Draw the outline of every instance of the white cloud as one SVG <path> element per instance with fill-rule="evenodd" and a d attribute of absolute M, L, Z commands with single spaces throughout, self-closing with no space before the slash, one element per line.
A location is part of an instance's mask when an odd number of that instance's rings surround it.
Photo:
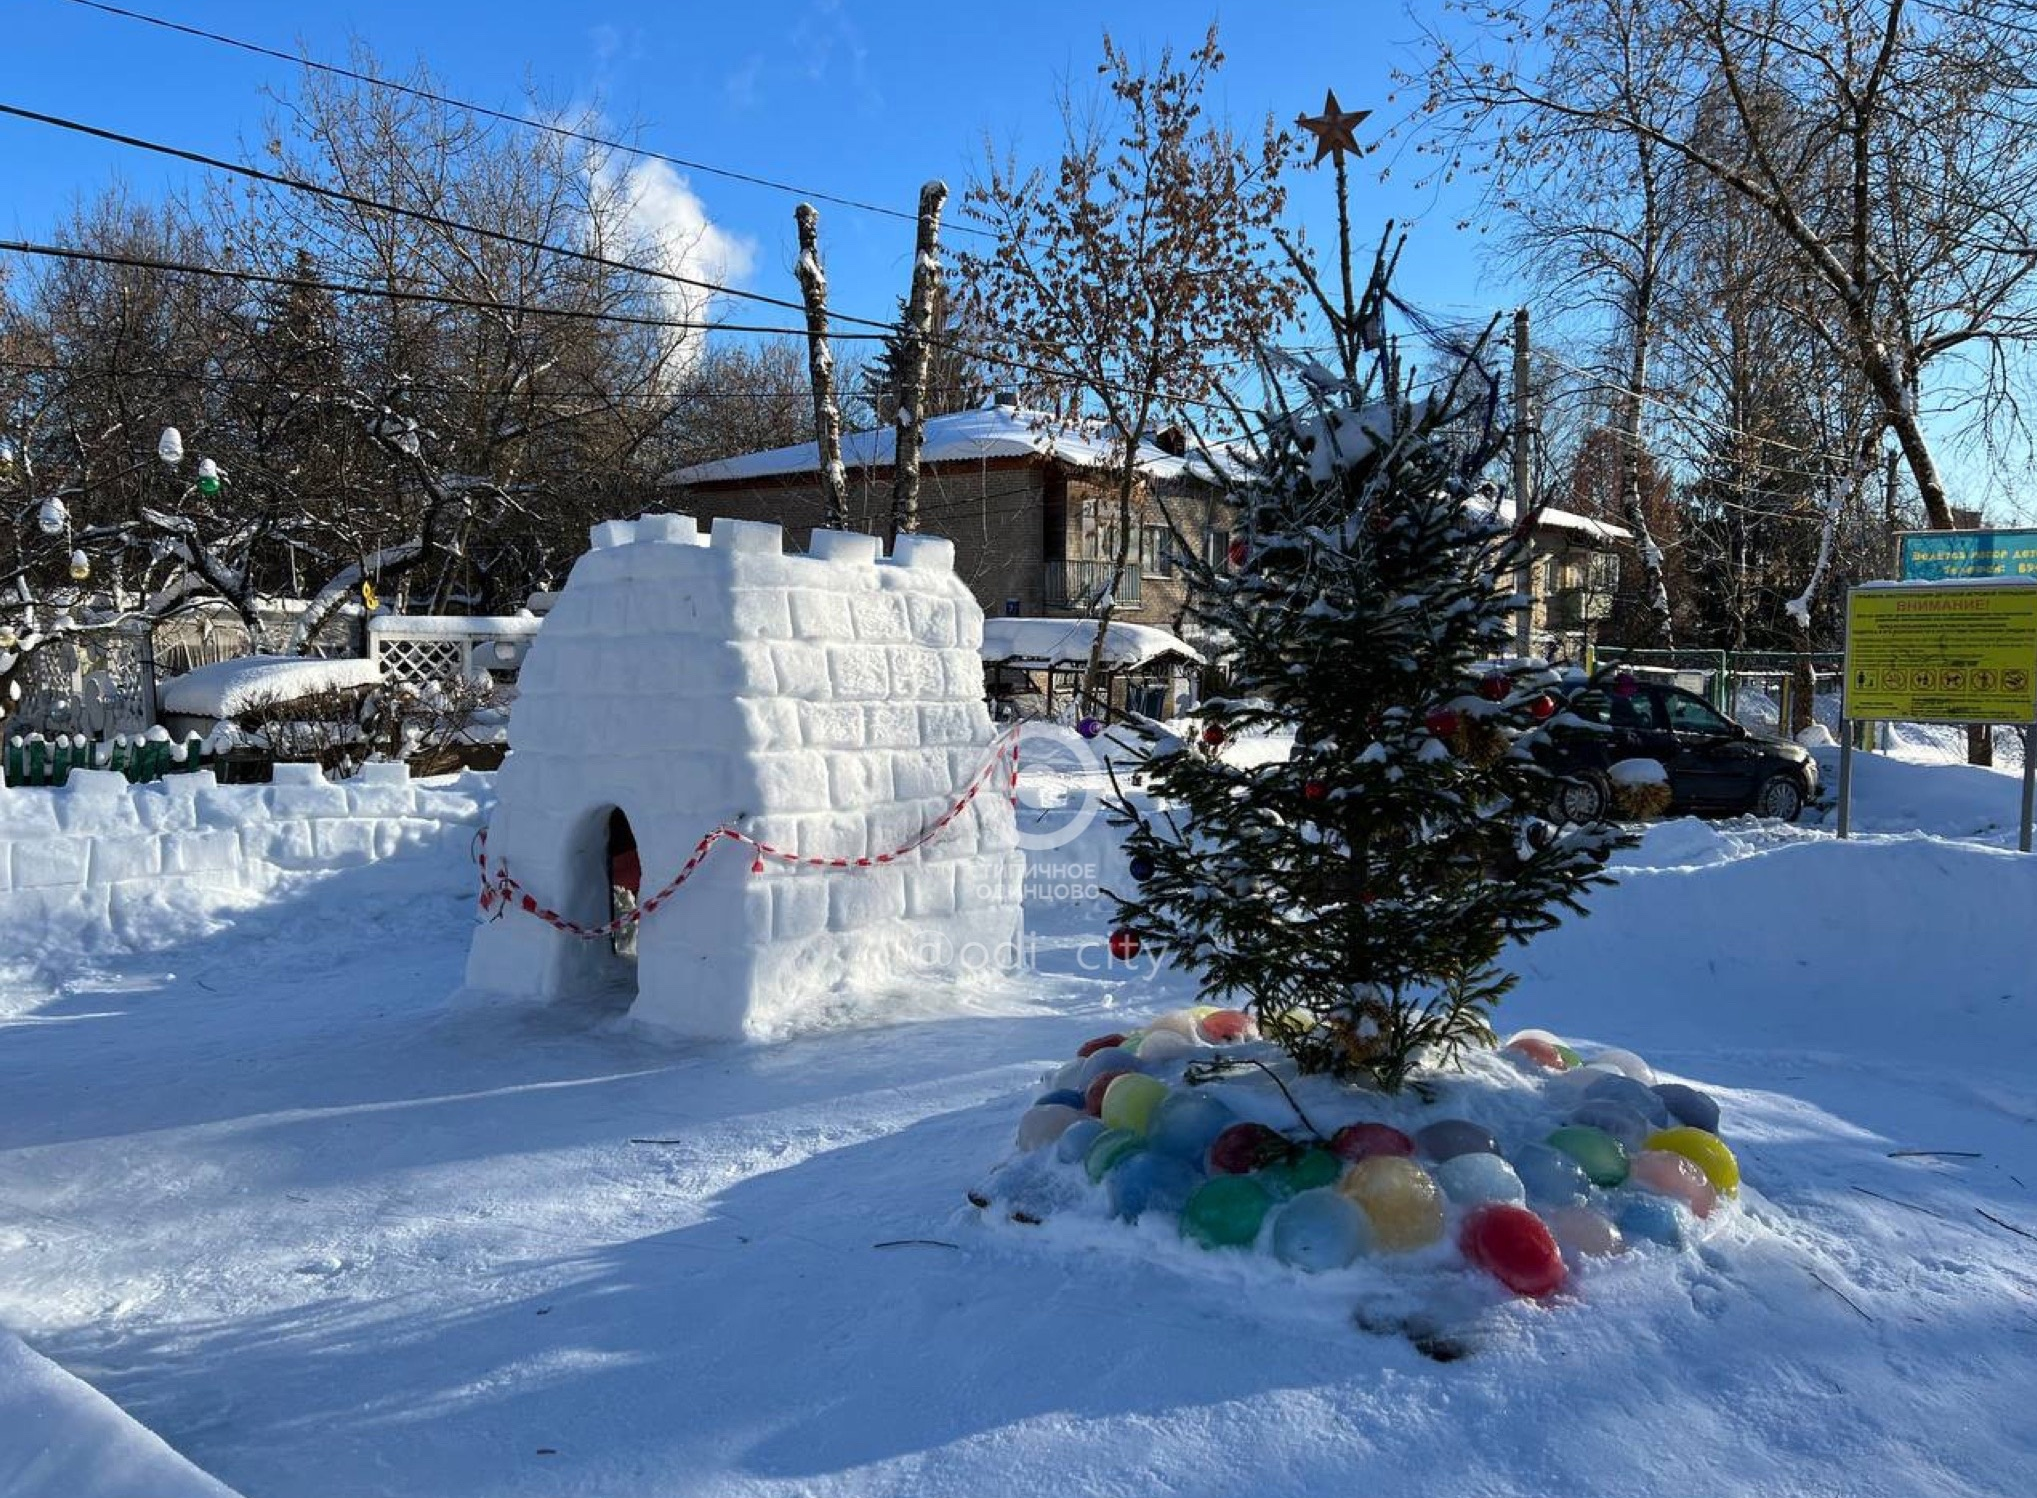
<path fill-rule="evenodd" d="M 621 176 L 631 202 L 631 228 L 656 245 L 661 269 L 719 285 L 739 285 L 752 273 L 759 252 L 755 240 L 716 225 L 687 177 L 664 161 L 641 160 L 626 168 Z M 675 316 L 697 319 L 713 310 L 710 297 L 695 287 L 670 286 L 667 300 Z M 685 341 L 698 344 L 697 334 Z"/>

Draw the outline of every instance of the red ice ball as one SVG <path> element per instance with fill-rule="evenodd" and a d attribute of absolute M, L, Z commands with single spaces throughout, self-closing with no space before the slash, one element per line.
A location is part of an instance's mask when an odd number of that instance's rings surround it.
<path fill-rule="evenodd" d="M 1214 1174 L 1244 1175 L 1285 1157 L 1291 1151 L 1288 1141 L 1270 1126 L 1255 1122 L 1240 1122 L 1226 1127 L 1215 1137 L 1208 1150 L 1209 1169 Z"/>
<path fill-rule="evenodd" d="M 1198 1024 L 1202 1038 L 1212 1044 L 1231 1044 L 1247 1039 L 1254 1023 L 1244 1012 L 1233 1009 L 1220 1009 L 1204 1016 Z"/>
<path fill-rule="evenodd" d="M 1374 1156 L 1388 1155 L 1410 1157 L 1414 1154 L 1414 1142 L 1403 1132 L 1385 1124 L 1374 1122 L 1359 1122 L 1340 1128 L 1331 1138 L 1329 1149 L 1345 1160 L 1355 1162 Z"/>
<path fill-rule="evenodd" d="M 1113 1033 L 1089 1039 L 1080 1046 L 1076 1054 L 1077 1058 L 1086 1058 L 1098 1050 L 1122 1044 L 1126 1037 L 1121 1033 Z"/>
<path fill-rule="evenodd" d="M 1128 928 L 1119 928 L 1110 935 L 1108 943 L 1109 951 L 1113 958 L 1120 961 L 1128 961 L 1136 957 L 1141 949 L 1141 942 L 1137 933 Z"/>
<path fill-rule="evenodd" d="M 1136 1074 L 1125 1070 L 1110 1070 L 1099 1074 L 1088 1085 L 1084 1093 L 1084 1110 L 1091 1117 L 1100 1117 L 1104 1094 L 1111 1082 L 1122 1076 Z"/>
<path fill-rule="evenodd" d="M 1567 1070 L 1567 1064 L 1555 1044 L 1537 1037 L 1523 1036 L 1508 1042 L 1504 1049 L 1543 1067 L 1553 1070 Z"/>
<path fill-rule="evenodd" d="M 1459 1247 L 1471 1263 L 1487 1271 L 1514 1293 L 1539 1299 L 1555 1293 L 1565 1283 L 1566 1271 L 1562 1255 L 1548 1228 L 1534 1213 L 1521 1206 L 1505 1203 L 1486 1203 L 1469 1212 L 1459 1231 Z"/>
<path fill-rule="evenodd" d="M 1507 675 L 1501 672 L 1492 672 L 1484 676 L 1479 685 L 1479 693 L 1485 700 L 1497 702 L 1503 700 L 1508 694 L 1511 683 Z"/>

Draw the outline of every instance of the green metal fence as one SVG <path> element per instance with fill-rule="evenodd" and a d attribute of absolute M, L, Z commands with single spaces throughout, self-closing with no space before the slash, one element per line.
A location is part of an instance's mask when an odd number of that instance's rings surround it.
<path fill-rule="evenodd" d="M 62 787 L 75 769 L 113 770 L 135 784 L 202 769 L 211 757 L 209 748 L 195 732 L 179 745 L 158 728 L 144 735 L 118 737 L 97 742 L 82 735 L 60 735 L 48 740 L 37 734 L 13 737 L 6 745 L 4 761 L 5 784 L 20 787 Z"/>

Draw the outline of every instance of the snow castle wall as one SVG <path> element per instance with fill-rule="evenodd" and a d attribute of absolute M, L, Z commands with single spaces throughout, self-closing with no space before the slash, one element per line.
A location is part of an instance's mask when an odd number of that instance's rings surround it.
<path fill-rule="evenodd" d="M 954 570 L 951 542 L 902 536 L 888 559 L 869 535 L 814 531 L 808 555 L 785 554 L 779 526 L 722 519 L 704 536 L 689 517 L 656 515 L 598 526 L 524 662 L 486 851 L 523 889 L 567 919 L 594 927 L 610 920 L 606 854 L 609 813 L 623 812 L 636 837 L 646 898 L 680 870 L 703 835 L 723 824 L 804 857 L 865 859 L 906 845 L 950 808 L 989 755 L 993 734 L 983 698 L 980 608 Z M 1016 962 L 1024 865 L 1006 797 L 984 793 L 926 845 L 885 866 L 839 870 L 772 865 L 753 875 L 747 846 L 720 843 L 691 881 L 638 925 L 633 1018 L 668 1031 L 710 1038 L 769 1032 L 850 984 L 944 976 Z M 514 908 L 476 930 L 466 980 L 471 993 L 542 1001 L 630 979 L 608 940 L 579 938 Z"/>

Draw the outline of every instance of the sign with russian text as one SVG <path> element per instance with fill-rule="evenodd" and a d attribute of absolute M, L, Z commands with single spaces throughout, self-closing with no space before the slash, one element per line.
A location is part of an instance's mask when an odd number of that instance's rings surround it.
<path fill-rule="evenodd" d="M 1900 578 L 1906 582 L 1999 577 L 2037 577 L 2037 529 L 1982 529 L 1976 530 L 1907 532 L 1900 536 Z"/>
<path fill-rule="evenodd" d="M 2037 586 L 1999 586 L 1922 583 L 1857 587 L 1848 593 L 1843 716 L 1852 720 L 1960 723 L 2037 724 Z"/>

